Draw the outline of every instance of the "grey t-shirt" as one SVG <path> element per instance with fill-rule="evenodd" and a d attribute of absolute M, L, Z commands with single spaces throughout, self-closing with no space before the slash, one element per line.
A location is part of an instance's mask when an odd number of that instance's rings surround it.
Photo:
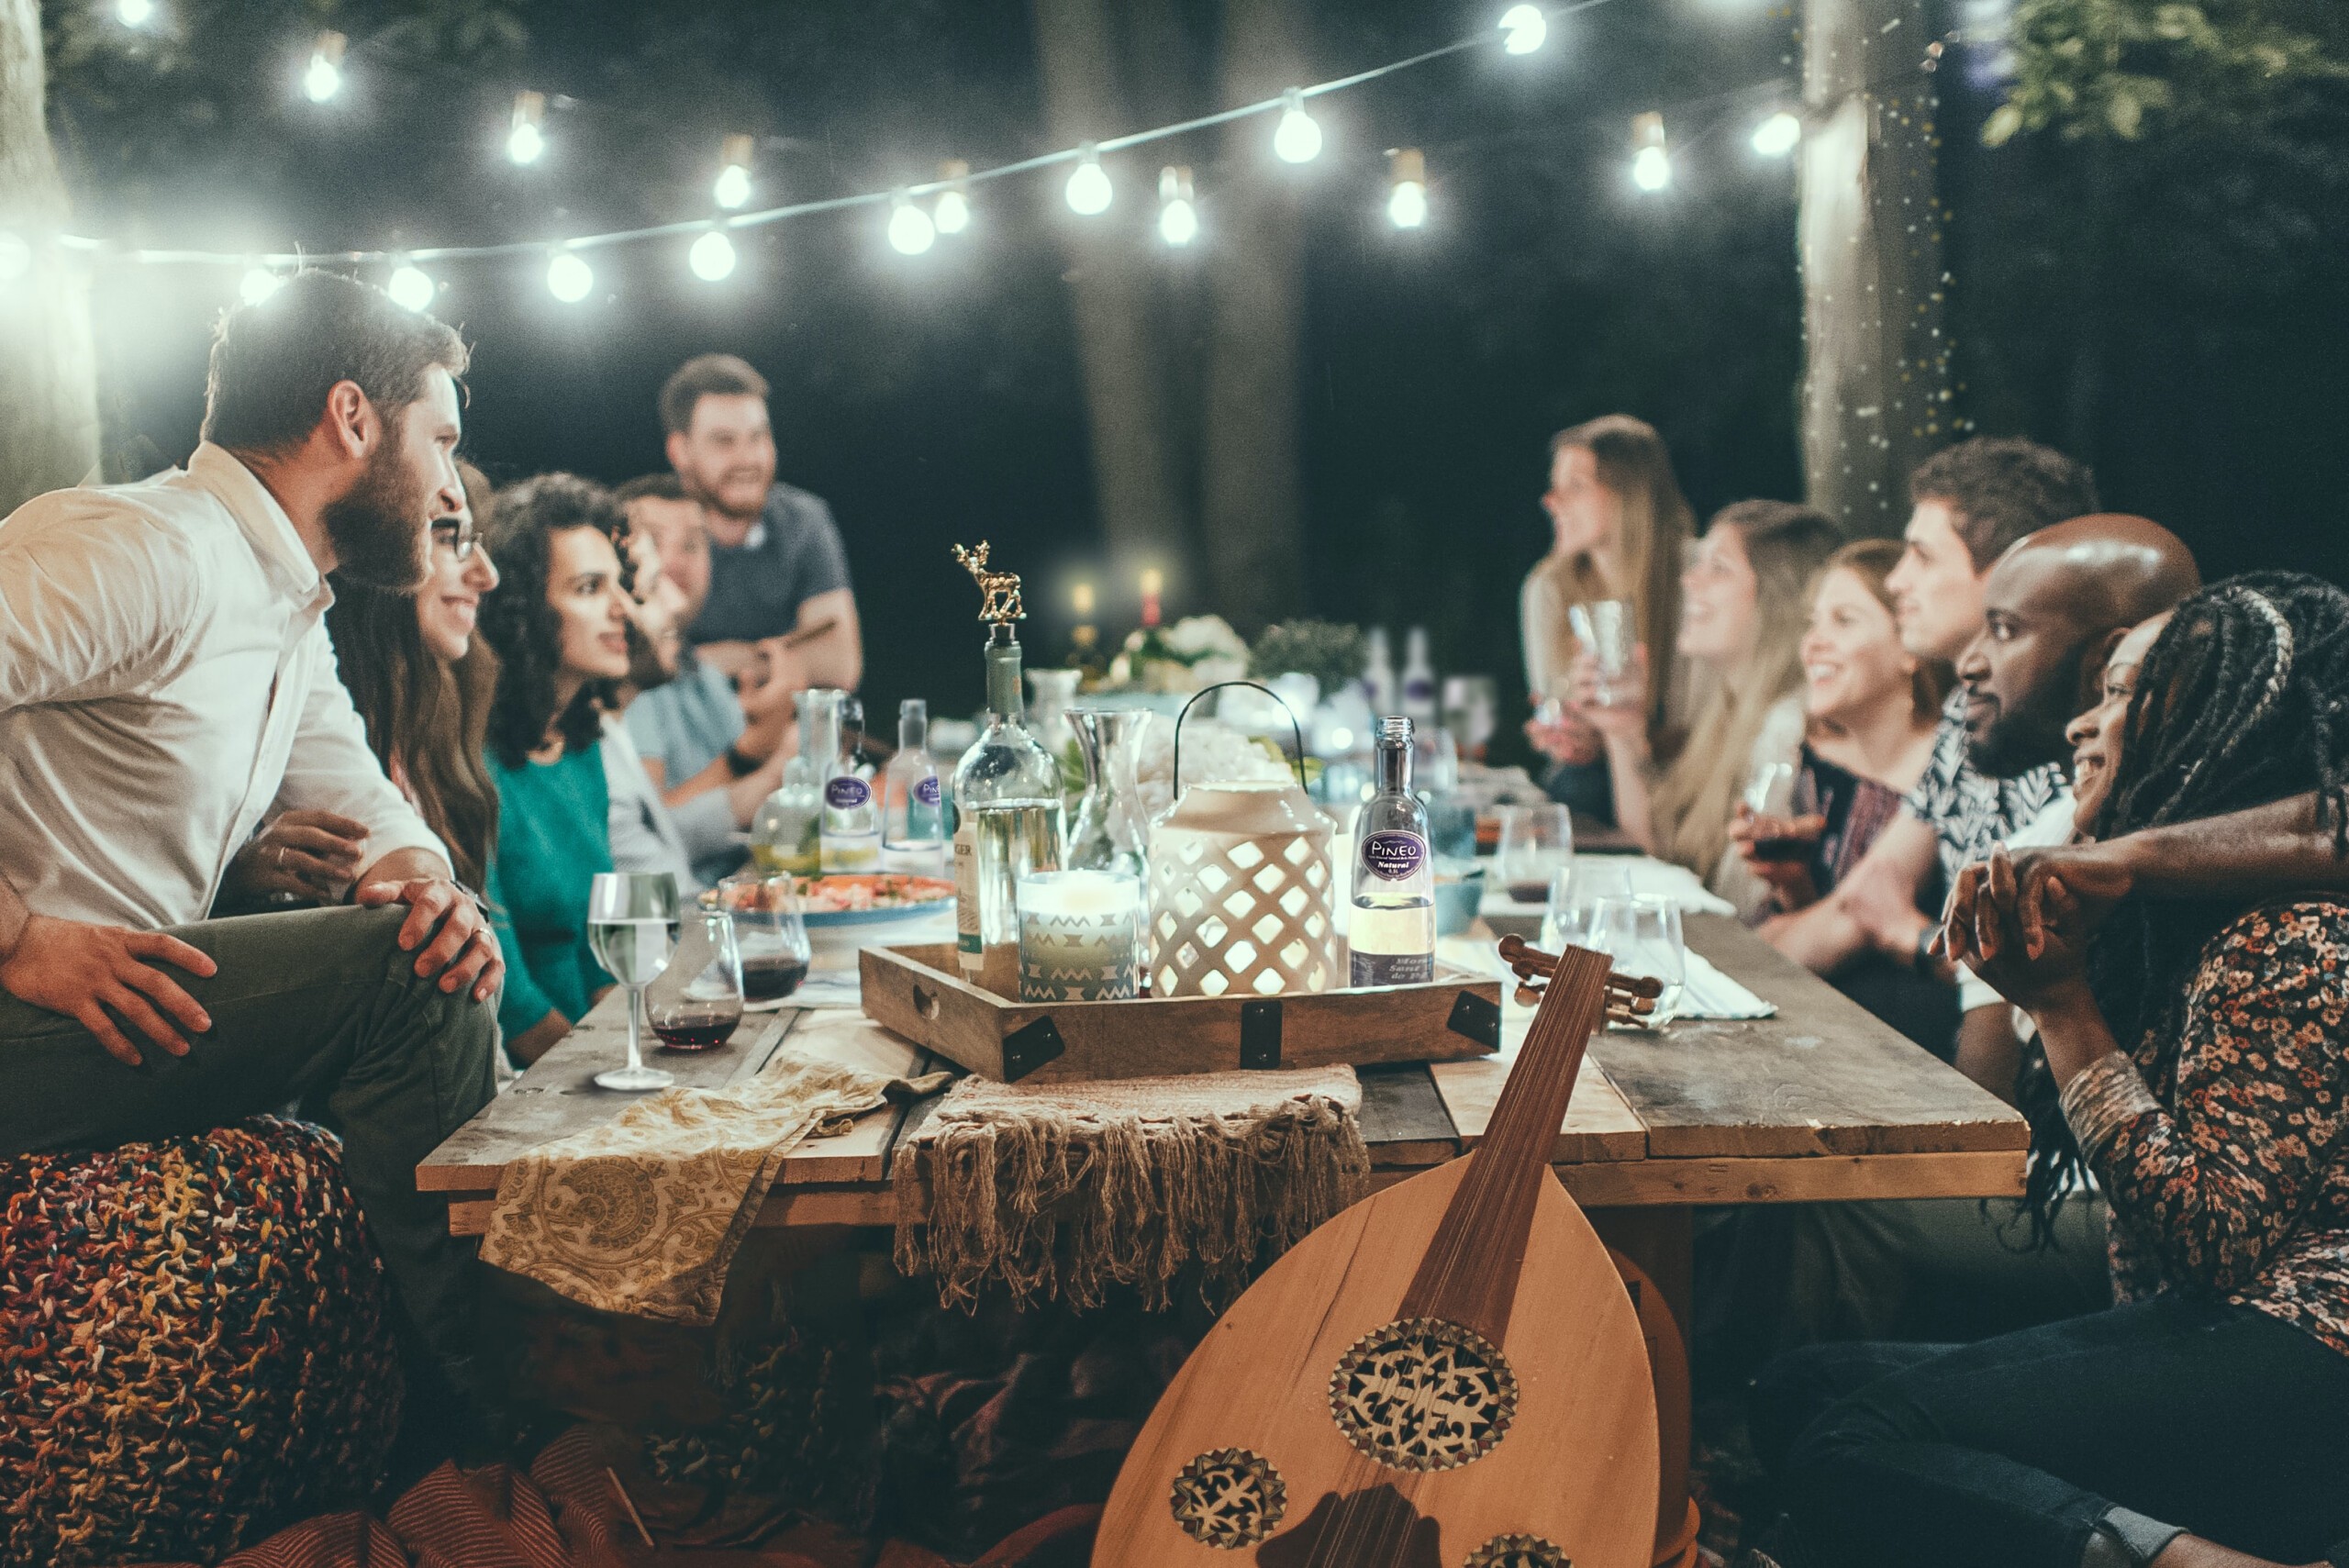
<path fill-rule="evenodd" d="M 750 640 L 787 634 L 797 625 L 799 606 L 817 595 L 851 586 L 845 554 L 838 529 L 824 500 L 809 493 L 778 482 L 772 488 L 762 517 L 741 545 L 729 548 L 711 543 L 711 592 L 687 634 L 692 641 Z"/>

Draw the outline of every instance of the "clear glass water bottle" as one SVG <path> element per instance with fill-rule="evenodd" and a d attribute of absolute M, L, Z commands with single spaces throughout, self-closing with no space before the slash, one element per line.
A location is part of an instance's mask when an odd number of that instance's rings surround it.
<path fill-rule="evenodd" d="M 852 694 L 840 693 L 832 762 L 823 785 L 820 832 L 820 863 L 823 873 L 869 873 L 879 870 L 881 844 L 880 808 L 871 779 L 859 771 L 863 728 L 863 706 Z"/>
<path fill-rule="evenodd" d="M 1408 717 L 1390 717 L 1380 719 L 1375 743 L 1375 792 L 1358 815 L 1348 942 L 1351 953 L 1350 984 L 1356 986 L 1420 984 L 1432 980 L 1436 937 L 1432 867 L 1429 851 L 1427 811 L 1413 788 L 1414 722 Z"/>
<path fill-rule="evenodd" d="M 752 858 L 763 872 L 811 877 L 821 873 L 821 839 L 824 785 L 837 764 L 839 751 L 839 690 L 813 687 L 796 695 L 799 744 L 797 753 L 786 763 L 780 786 L 762 805 L 753 820 L 751 836 Z"/>
<path fill-rule="evenodd" d="M 987 709 L 982 731 L 955 768 L 952 791 L 958 818 L 952 848 L 957 895 L 958 957 L 966 975 L 1006 995 L 1016 995 L 1019 971 L 1016 883 L 1027 873 L 1060 869 L 1062 836 L 1062 794 L 1059 764 L 1025 726 L 1021 684 L 1021 650 L 1007 620 L 991 621 L 985 652 Z"/>
<path fill-rule="evenodd" d="M 882 867 L 886 872 L 938 877 L 944 873 L 943 787 L 935 762 L 928 750 L 927 703 L 919 698 L 901 701 L 897 749 L 883 773 Z"/>
<path fill-rule="evenodd" d="M 1423 626 L 1408 628 L 1406 639 L 1406 660 L 1400 678 L 1398 708 L 1420 732 L 1432 732 L 1438 717 L 1438 685 L 1430 657 L 1429 633 Z"/>

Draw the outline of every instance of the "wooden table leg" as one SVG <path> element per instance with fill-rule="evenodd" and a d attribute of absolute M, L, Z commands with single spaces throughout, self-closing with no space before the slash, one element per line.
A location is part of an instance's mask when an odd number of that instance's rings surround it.
<path fill-rule="evenodd" d="M 1649 1346 L 1656 1390 L 1660 1465 L 1655 1568 L 1684 1568 L 1696 1562 L 1697 1508 L 1689 1494 L 1688 1474 L 1692 1446 L 1691 1394 L 1683 1325 L 1687 1322 L 1692 1287 L 1692 1213 L 1686 1207 L 1647 1207 L 1587 1211 L 1595 1229 L 1612 1251 L 1630 1286 Z"/>

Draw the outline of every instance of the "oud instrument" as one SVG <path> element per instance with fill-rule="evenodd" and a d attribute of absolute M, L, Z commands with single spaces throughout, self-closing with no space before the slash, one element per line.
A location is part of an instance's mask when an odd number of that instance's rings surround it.
<path fill-rule="evenodd" d="M 1482 1140 L 1471 1153 L 1364 1199 L 1320 1227 L 1272 1266 L 1216 1324 L 1163 1396 L 1123 1465 L 1097 1533 L 1093 1568 L 1648 1568 L 1656 1533 L 1658 1434 L 1649 1359 L 1634 1307 L 1607 1251 L 1549 1165 L 1590 1034 L 1607 1018 L 1651 1011 L 1657 983 L 1611 975 L 1606 955 L 1571 948 L 1553 959 L 1511 936 L 1500 948 L 1519 977 L 1519 999 L 1540 1004 Z"/>

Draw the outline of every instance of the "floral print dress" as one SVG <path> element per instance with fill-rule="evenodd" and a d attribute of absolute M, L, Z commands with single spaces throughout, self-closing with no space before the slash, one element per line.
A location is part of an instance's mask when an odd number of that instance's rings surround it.
<path fill-rule="evenodd" d="M 2109 1245 L 2116 1298 L 2126 1303 L 2169 1289 L 2206 1292 L 2289 1323 L 2349 1356 L 2349 903 L 2316 898 L 2248 912 L 2207 944 L 2173 1037 L 2151 1030 L 2132 1052 L 2110 1055 L 2076 1076 L 2064 1091 L 2063 1106 L 2087 1161 L 2110 1201 Z"/>

